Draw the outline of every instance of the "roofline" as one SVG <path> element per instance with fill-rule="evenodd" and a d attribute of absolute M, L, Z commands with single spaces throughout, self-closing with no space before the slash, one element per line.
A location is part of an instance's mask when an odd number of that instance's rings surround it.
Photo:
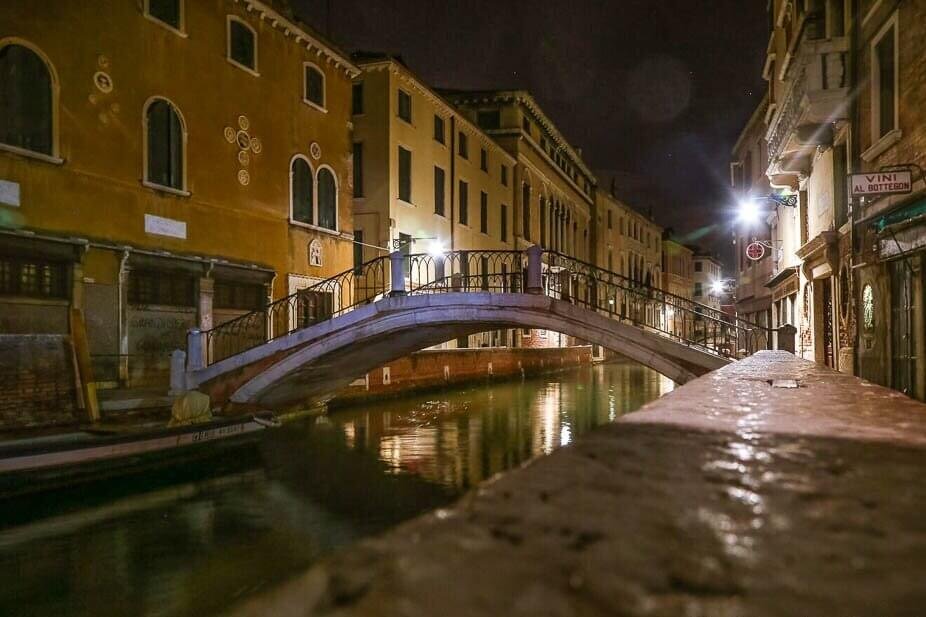
<path fill-rule="evenodd" d="M 440 94 L 404 64 L 388 54 L 383 56 L 385 57 L 363 61 L 357 63 L 361 72 L 372 69 L 390 68 L 402 73 L 435 102 L 446 107 L 447 111 L 452 114 L 464 125 L 482 137 L 485 142 L 489 143 L 512 165 L 517 164 L 517 159 L 506 150 L 480 127 L 468 119 L 458 110 L 456 106 Z"/>
<path fill-rule="evenodd" d="M 523 101 L 535 117 L 568 152 L 573 160 L 594 185 L 598 186 L 598 181 L 596 176 L 571 144 L 562 134 L 556 126 L 542 110 L 536 100 L 529 91 L 522 89 L 515 90 L 486 90 L 464 91 L 454 91 L 449 95 L 465 100 L 469 99 L 490 97 L 494 100 L 502 100 L 513 99 L 519 103 Z"/>
<path fill-rule="evenodd" d="M 272 27 L 281 29 L 285 36 L 293 35 L 297 44 L 304 44 L 309 51 L 315 48 L 317 55 L 325 54 L 330 62 L 334 62 L 336 68 L 343 68 L 350 78 L 358 76 L 361 70 L 349 58 L 345 53 L 337 49 L 332 45 L 323 41 L 315 34 L 307 30 L 305 26 L 301 25 L 282 15 L 271 7 L 260 0 L 234 0 L 235 4 L 243 4 L 248 12 L 257 11 L 261 19 L 267 19 Z"/>

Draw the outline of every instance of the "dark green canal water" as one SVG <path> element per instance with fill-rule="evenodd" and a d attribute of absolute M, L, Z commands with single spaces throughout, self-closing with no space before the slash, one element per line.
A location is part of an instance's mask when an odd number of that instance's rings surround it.
<path fill-rule="evenodd" d="M 0 616 L 201 616 L 212 614 L 299 571 L 329 551 L 452 500 L 487 477 L 568 444 L 575 437 L 655 399 L 672 388 L 671 382 L 638 364 L 609 364 L 520 381 L 500 382 L 375 403 L 297 422 L 267 433 L 259 444 L 206 462 L 3 504 L 0 524 Z"/>

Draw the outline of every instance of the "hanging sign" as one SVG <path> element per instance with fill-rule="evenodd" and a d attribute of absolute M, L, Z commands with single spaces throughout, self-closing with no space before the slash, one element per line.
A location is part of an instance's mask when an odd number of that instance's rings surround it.
<path fill-rule="evenodd" d="M 753 261 L 757 261 L 763 258 L 765 254 L 765 247 L 762 243 L 758 242 L 751 242 L 745 249 L 747 258 Z"/>
<path fill-rule="evenodd" d="M 873 196 L 900 194 L 908 194 L 912 192 L 912 172 L 908 169 L 904 170 L 854 174 L 850 174 L 850 188 L 852 197 Z"/>

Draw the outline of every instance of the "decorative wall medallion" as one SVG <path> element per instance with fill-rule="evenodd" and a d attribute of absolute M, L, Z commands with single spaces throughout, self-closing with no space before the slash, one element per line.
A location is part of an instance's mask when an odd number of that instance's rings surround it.
<path fill-rule="evenodd" d="M 308 255 L 309 265 L 318 267 L 322 266 L 322 250 L 321 243 L 318 239 L 314 239 L 308 246 Z"/>
<path fill-rule="evenodd" d="M 251 136 L 249 132 L 250 126 L 250 120 L 244 115 L 239 115 L 237 119 L 238 128 L 231 126 L 226 126 L 223 131 L 224 138 L 228 143 L 237 145 L 236 161 L 240 167 L 237 173 L 237 180 L 243 186 L 247 186 L 251 180 L 250 172 L 245 169 L 251 165 L 251 154 L 258 155 L 262 150 L 262 145 L 259 138 Z"/>
<path fill-rule="evenodd" d="M 321 157 L 322 153 L 320 145 L 316 142 L 313 142 L 310 146 L 310 154 L 314 160 L 318 161 Z"/>
<path fill-rule="evenodd" d="M 94 74 L 93 79 L 94 83 L 98 90 L 106 94 L 110 93 L 113 88 L 113 82 L 111 77 L 106 73 L 102 71 L 99 71 Z"/>

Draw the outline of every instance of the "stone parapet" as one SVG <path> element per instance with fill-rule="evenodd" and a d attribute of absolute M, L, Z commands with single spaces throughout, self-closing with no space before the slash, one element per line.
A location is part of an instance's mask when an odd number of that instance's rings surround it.
<path fill-rule="evenodd" d="M 358 543 L 318 563 L 307 572 L 235 609 L 234 615 L 314 615 L 413 616 L 732 615 L 913 614 L 926 602 L 922 581 L 926 575 L 926 485 L 922 481 L 926 440 L 926 406 L 888 390 L 778 352 L 762 352 L 689 383 L 616 423 L 593 431 L 573 444 L 483 485 L 453 506 L 417 518 L 381 536 Z"/>

